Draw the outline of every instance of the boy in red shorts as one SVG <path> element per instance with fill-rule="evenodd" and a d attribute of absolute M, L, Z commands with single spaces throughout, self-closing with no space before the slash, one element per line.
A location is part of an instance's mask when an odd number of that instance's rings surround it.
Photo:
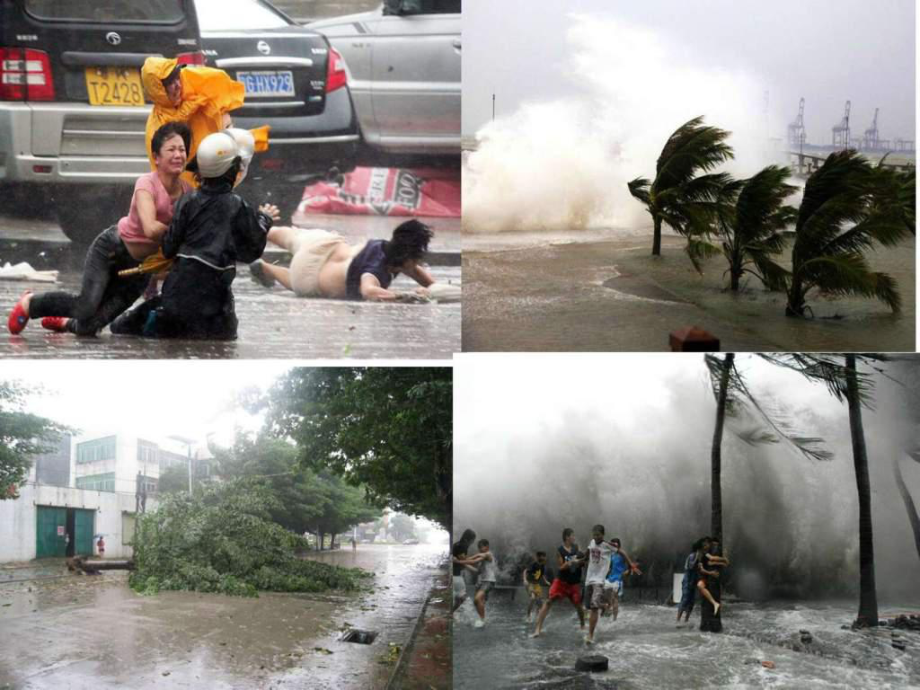
<path fill-rule="evenodd" d="M 582 569 L 585 562 L 585 556 L 579 553 L 577 545 L 575 541 L 573 528 L 565 528 L 562 533 L 563 544 L 558 547 L 557 552 L 558 569 L 549 591 L 549 598 L 543 605 L 539 614 L 535 630 L 530 637 L 536 637 L 542 635 L 542 626 L 552 604 L 558 599 L 567 598 L 577 610 L 582 630 L 585 626 L 585 616 L 584 609 L 581 603 L 581 583 Z"/>

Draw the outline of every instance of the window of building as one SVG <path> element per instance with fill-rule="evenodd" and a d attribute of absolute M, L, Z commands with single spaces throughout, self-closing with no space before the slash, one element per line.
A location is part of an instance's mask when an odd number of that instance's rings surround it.
<path fill-rule="evenodd" d="M 146 441 L 139 441 L 137 451 L 138 468 L 155 467 L 159 466 L 160 460 L 160 452 L 157 445 Z"/>
<path fill-rule="evenodd" d="M 116 436 L 112 436 L 104 438 L 97 439 L 77 444 L 77 452 L 76 463 L 81 464 L 109 460 L 114 460 L 116 456 Z"/>
<path fill-rule="evenodd" d="M 85 489 L 98 491 L 115 492 L 115 472 L 85 476 L 76 478 L 76 488 L 81 489 Z"/>

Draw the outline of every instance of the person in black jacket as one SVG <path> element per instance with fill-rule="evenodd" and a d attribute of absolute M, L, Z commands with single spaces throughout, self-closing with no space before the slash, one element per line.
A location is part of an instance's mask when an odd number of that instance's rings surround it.
<path fill-rule="evenodd" d="M 165 338 L 216 339 L 228 340 L 236 338 L 238 325 L 231 286 L 236 273 L 236 262 L 252 262 L 263 253 L 267 239 L 267 233 L 278 216 L 278 208 L 266 204 L 257 211 L 233 191 L 243 164 L 239 148 L 232 135 L 220 132 L 208 136 L 201 142 L 197 154 L 197 169 L 203 183 L 199 189 L 181 198 L 162 243 L 163 256 L 176 259 L 164 283 L 161 295 L 145 302 L 116 320 L 110 328 L 113 333 Z"/>

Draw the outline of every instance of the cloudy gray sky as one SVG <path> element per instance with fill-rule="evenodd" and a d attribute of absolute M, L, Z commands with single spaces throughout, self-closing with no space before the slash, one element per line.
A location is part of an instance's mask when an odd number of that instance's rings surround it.
<path fill-rule="evenodd" d="M 785 126 L 794 119 L 800 95 L 806 97 L 806 128 L 810 143 L 829 143 L 831 127 L 842 118 L 844 101 L 852 100 L 851 128 L 859 136 L 869 125 L 875 108 L 880 108 L 879 127 L 883 138 L 913 138 L 915 125 L 915 9 L 913 0 L 807 0 L 772 0 L 768 2 L 738 2 L 734 0 L 644 0 L 640 2 L 601 0 L 568 0 L 563 2 L 544 0 L 468 0 L 464 3 L 463 134 L 472 134 L 491 117 L 491 95 L 496 92 L 498 115 L 512 113 L 522 102 L 555 100 L 583 93 L 586 85 L 574 78 L 569 60 L 575 48 L 567 43 L 567 32 L 579 13 L 600 21 L 610 20 L 656 33 L 668 47 L 675 62 L 689 62 L 704 70 L 740 70 L 753 77 L 760 91 L 770 93 L 770 135 L 785 136 Z M 636 54 L 634 63 L 621 65 L 624 70 L 642 71 L 644 55 Z"/>
<path fill-rule="evenodd" d="M 258 429 L 259 421 L 233 405 L 236 393 L 248 387 L 266 388 L 292 366 L 284 363 L 260 361 L 98 361 L 26 361 L 0 364 L 0 379 L 16 379 L 38 393 L 30 399 L 29 410 L 77 428 L 85 435 L 124 433 L 158 439 L 171 435 L 190 437 L 204 443 L 208 434 L 214 434 L 214 440 L 224 446 L 232 442 L 235 427 L 250 430 Z"/>

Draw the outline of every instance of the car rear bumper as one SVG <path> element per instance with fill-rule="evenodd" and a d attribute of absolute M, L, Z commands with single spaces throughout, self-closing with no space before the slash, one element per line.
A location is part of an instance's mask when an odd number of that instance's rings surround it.
<path fill-rule="evenodd" d="M 85 104 L 35 103 L 16 103 L 2 102 L 0 106 L 0 181 L 75 184 L 132 184 L 140 174 L 150 171 L 144 145 L 144 129 L 150 108 L 96 107 Z"/>

